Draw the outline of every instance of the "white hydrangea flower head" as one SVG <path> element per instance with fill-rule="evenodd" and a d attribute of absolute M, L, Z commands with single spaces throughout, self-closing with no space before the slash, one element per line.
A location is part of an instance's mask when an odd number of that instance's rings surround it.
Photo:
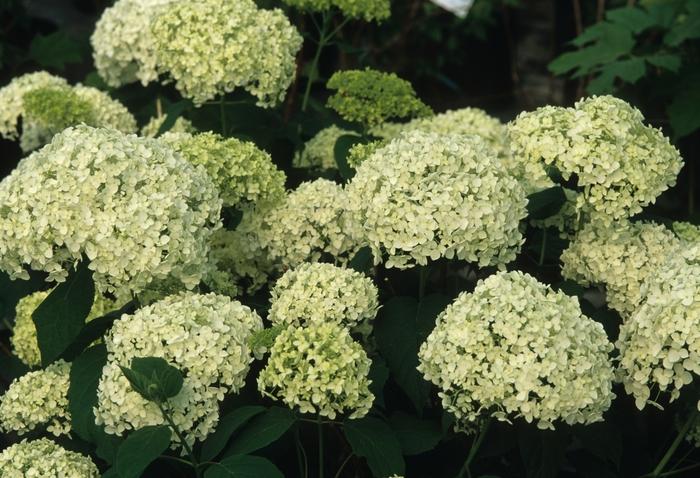
<path fill-rule="evenodd" d="M 664 191 L 674 184 L 683 162 L 679 152 L 659 130 L 646 125 L 640 111 L 621 100 L 610 96 L 594 96 L 577 102 L 573 108 L 547 106 L 531 112 L 521 113 L 508 127 L 509 136 L 513 158 L 520 163 L 523 178 L 530 183 L 532 191 L 547 186 L 547 169 L 554 168 L 567 180 L 575 176 L 582 192 L 578 197 L 578 207 L 597 220 L 608 223 L 637 214 L 647 205 L 653 202 Z"/>
<path fill-rule="evenodd" d="M 577 298 L 568 296 L 521 272 L 498 272 L 478 283 L 473 293 L 463 293 L 439 315 L 435 328 L 419 351 L 419 371 L 439 388 L 443 407 L 457 418 L 458 429 L 469 429 L 480 418 L 489 415 L 501 421 L 507 421 L 520 417 L 529 422 L 536 421 L 539 428 L 553 429 L 556 420 L 570 424 L 587 424 L 600 421 L 615 395 L 611 391 L 614 374 L 609 355 L 613 348 L 602 326 L 582 314 Z"/>
<path fill-rule="evenodd" d="M 204 170 L 192 166 L 178 154 L 156 140 L 127 135 L 113 130 L 91 128 L 85 125 L 67 129 L 54 137 L 50 144 L 21 161 L 15 170 L 0 183 L 0 268 L 15 278 L 27 278 L 25 267 L 47 272 L 49 281 L 63 281 L 72 265 L 84 255 L 88 257 L 98 291 L 125 295 L 140 290 L 153 280 L 175 276 L 190 289 L 199 283 L 205 266 L 211 233 L 218 227 L 221 203 L 216 187 Z"/>
<path fill-rule="evenodd" d="M 263 395 L 283 401 L 290 408 L 297 409 L 302 413 L 316 414 L 333 420 L 338 414 L 349 414 L 349 418 L 360 418 L 366 415 L 372 406 L 374 396 L 368 388 L 371 382 L 368 378 L 371 361 L 360 344 L 354 341 L 346 328 L 335 322 L 313 323 L 305 327 L 288 327 L 277 336 L 271 349 L 267 365 L 258 376 L 258 388 Z"/>
<path fill-rule="evenodd" d="M 178 2 L 157 17 L 152 26 L 152 31 L 158 53 L 159 71 L 169 74 L 181 94 L 198 105 L 238 88 L 242 88 L 258 99 L 257 105 L 270 108 L 283 100 L 296 72 L 296 55 L 302 44 L 302 38 L 280 9 L 270 10 L 258 9 L 252 0 L 200 0 L 196 2 Z"/>
<path fill-rule="evenodd" d="M 268 318 L 273 325 L 296 326 L 304 326 L 315 323 L 335 322 L 367 337 L 371 333 L 373 321 L 379 308 L 378 290 L 370 278 L 359 272 L 325 263 L 306 263 L 284 273 L 277 281 L 271 291 L 271 301 Z"/>
<path fill-rule="evenodd" d="M 15 308 L 15 321 L 13 327 L 13 333 L 10 339 L 13 353 L 26 365 L 32 368 L 38 367 L 41 363 L 41 356 L 38 343 L 36 327 L 31 316 L 36 309 L 46 298 L 50 291 L 40 291 L 21 298 Z M 86 320 L 88 322 L 118 308 L 116 302 L 96 292 L 92 308 Z"/>
<path fill-rule="evenodd" d="M 700 225 L 693 224 L 688 222 L 673 222 L 672 227 L 673 231 L 679 239 L 687 243 L 700 243 Z"/>
<path fill-rule="evenodd" d="M 669 392 L 671 402 L 680 396 L 680 390 L 700 374 L 700 245 L 693 245 L 676 251 L 668 256 L 668 260 L 649 276 L 643 287 L 644 300 L 635 313 L 622 325 L 616 345 L 619 352 L 618 376 L 628 393 L 634 397 L 637 408 L 642 409 L 657 395 L 651 391 Z"/>
<path fill-rule="evenodd" d="M 268 153 L 258 148 L 254 143 L 233 138 L 224 138 L 217 134 L 209 132 L 193 135 L 186 133 L 173 133 L 167 132 L 158 139 L 172 147 L 191 163 L 203 167 L 218 187 L 224 205 L 239 208 L 261 201 L 268 202 L 284 197 L 286 176 L 283 171 L 279 170 Z"/>
<path fill-rule="evenodd" d="M 151 26 L 155 18 L 179 0 L 117 0 L 112 7 L 106 9 L 96 24 L 96 28 L 90 39 L 93 50 L 93 59 L 98 72 L 108 85 L 115 87 L 138 81 L 144 86 L 158 78 L 156 44 L 151 31 Z"/>
<path fill-rule="evenodd" d="M 323 169 L 337 169 L 334 150 L 336 142 L 342 135 L 354 134 L 352 131 L 346 130 L 333 125 L 318 132 L 315 136 L 305 143 L 303 149 L 295 154 L 293 161 L 294 167 L 300 168 Z"/>
<path fill-rule="evenodd" d="M 98 384 L 98 401 L 95 411 L 96 423 L 104 426 L 108 434 L 122 435 L 129 430 L 166 423 L 155 403 L 147 401 L 132 389 L 119 367 L 129 367 L 134 357 L 161 357 L 184 373 L 183 389 L 168 401 L 174 422 L 183 433 L 190 445 L 211 433 L 218 422 L 220 402 L 226 393 L 235 393 L 243 386 L 253 357 L 248 342 L 254 332 L 262 329 L 262 321 L 256 313 L 247 307 L 224 296 L 213 294 L 200 295 L 187 292 L 170 296 L 138 310 L 132 315 L 124 315 L 116 321 L 105 340 L 108 353 L 108 360 Z"/>
<path fill-rule="evenodd" d="M 4 478 L 26 478 L 30 477 L 53 478 L 97 478 L 101 476 L 97 467 L 90 458 L 79 453 L 67 450 L 47 438 L 41 438 L 33 441 L 24 440 L 9 447 L 0 452 L 0 475 Z"/>
<path fill-rule="evenodd" d="M 443 257 L 463 259 L 485 266 L 494 265 L 502 267 L 515 258 L 523 242 L 519 226 L 526 213 L 527 199 L 521 185 L 502 166 L 495 152 L 476 136 L 458 136 L 415 131 L 405 134 L 378 149 L 357 167 L 357 173 L 347 187 L 347 206 L 351 213 L 351 232 L 359 243 L 367 242 L 371 247 L 376 264 L 386 255 L 386 267 L 407 268 Z"/>
<path fill-rule="evenodd" d="M 155 138 L 160 128 L 166 119 L 166 116 L 156 116 L 151 118 L 146 125 L 141 128 L 140 135 L 146 137 Z M 196 129 L 192 123 L 192 122 L 181 116 L 176 119 L 176 120 L 171 128 L 166 132 L 171 133 L 188 133 L 192 134 L 196 133 Z"/>
<path fill-rule="evenodd" d="M 348 234 L 346 214 L 347 197 L 342 187 L 334 182 L 326 179 L 318 179 L 313 181 L 303 183 L 295 190 L 291 192 L 280 202 L 268 208 L 261 208 L 255 212 L 252 221 L 257 223 L 260 244 L 267 250 L 270 258 L 284 268 L 294 267 L 305 262 L 319 262 L 326 254 L 342 264 L 350 259 L 361 246 Z"/>
<path fill-rule="evenodd" d="M 6 432 L 14 431 L 21 435 L 25 434 L 43 425 L 47 425 L 47 431 L 55 436 L 68 435 L 71 428 L 71 422 L 67 396 L 69 385 L 70 364 L 62 360 L 58 360 L 45 369 L 29 372 L 11 383 L 4 395 L 0 399 L 0 429 Z"/>
<path fill-rule="evenodd" d="M 609 225 L 596 222 L 588 223 L 578 233 L 561 256 L 563 277 L 588 287 L 593 284 L 605 286 L 608 305 L 619 312 L 623 318 L 628 318 L 639 306 L 643 298 L 642 285 L 647 278 L 655 274 L 657 270 L 665 261 L 668 255 L 681 248 L 681 243 L 669 229 L 654 223 L 631 223 L 625 219 Z"/>

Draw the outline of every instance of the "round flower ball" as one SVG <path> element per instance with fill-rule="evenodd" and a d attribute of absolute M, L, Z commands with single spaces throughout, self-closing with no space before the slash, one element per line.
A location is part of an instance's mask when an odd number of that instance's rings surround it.
<path fill-rule="evenodd" d="M 66 450 L 49 439 L 43 438 L 35 440 L 24 440 L 9 447 L 0 452 L 0 475 L 4 478 L 25 478 L 30 477 L 53 478 L 97 478 L 101 476 L 97 467 L 89 457 L 76 452 Z"/>
<path fill-rule="evenodd" d="M 360 418 L 366 415 L 372 406 L 374 396 L 368 388 L 371 382 L 368 378 L 371 362 L 361 345 L 353 340 L 348 330 L 340 324 L 331 322 L 309 324 L 305 327 L 288 327 L 279 334 L 273 343 L 267 365 L 258 376 L 258 388 L 263 395 L 283 401 L 290 408 L 297 409 L 302 413 L 309 413 L 333 419 L 339 414 L 348 414 L 350 418 Z"/>
<path fill-rule="evenodd" d="M 5 393 L 0 399 L 0 428 L 6 432 L 14 431 L 22 435 L 34 430 L 38 427 L 45 425 L 48 432 L 56 436 L 69 434 L 71 427 L 70 414 L 68 410 L 68 397 L 70 364 L 60 360 L 42 370 L 32 371 L 13 381 Z"/>
<path fill-rule="evenodd" d="M 302 45 L 302 38 L 281 10 L 260 10 L 252 0 L 199 0 L 195 2 L 177 2 L 156 17 L 151 27 L 158 55 L 158 70 L 169 75 L 182 95 L 198 105 L 239 88 L 243 88 L 257 99 L 257 104 L 262 107 L 273 107 L 283 100 L 296 74 L 296 56 Z"/>
<path fill-rule="evenodd" d="M 336 322 L 366 337 L 371 333 L 373 320 L 379 308 L 378 290 L 370 278 L 356 271 L 325 263 L 306 263 L 284 273 L 271 289 L 271 302 L 268 318 L 273 325 L 294 326 L 304 326 L 315 323 Z"/>
<path fill-rule="evenodd" d="M 689 384 L 700 375 L 700 244 L 674 251 L 668 256 L 668 260 L 649 275 L 643 286 L 643 302 L 631 317 L 622 325 L 616 346 L 619 352 L 618 377 L 628 394 L 633 395 L 637 408 L 642 409 L 662 392 L 668 392 L 671 401 L 678 398 L 683 387 Z"/>
<path fill-rule="evenodd" d="M 615 395 L 611 392 L 614 371 L 608 354 L 613 348 L 606 335 L 602 325 L 583 315 L 577 299 L 554 290 L 526 274 L 516 271 L 499 273 L 479 282 L 472 293 L 463 293 L 439 315 L 435 328 L 419 351 L 419 371 L 440 390 L 443 407 L 457 418 L 458 427 L 468 429 L 483 416 L 490 416 L 504 422 L 521 417 L 543 429 L 553 429 L 556 420 L 570 424 L 587 424 L 600 421 Z"/>
<path fill-rule="evenodd" d="M 219 416 L 219 404 L 226 394 L 236 392 L 243 386 L 253 358 L 248 342 L 252 334 L 262 328 L 262 320 L 254 311 L 227 297 L 214 294 L 201 295 L 187 292 L 170 296 L 138 310 L 132 315 L 125 314 L 115 323 L 104 341 L 109 355 L 97 388 L 96 424 L 104 425 L 106 433 L 120 435 L 129 430 L 166 423 L 157 405 L 146 400 L 133 389 L 119 367 L 129 367 L 134 357 L 161 357 L 180 370 L 185 378 L 182 390 L 168 401 L 172 419 L 190 445 L 204 438 L 215 429 Z"/>
<path fill-rule="evenodd" d="M 596 284 L 605 286 L 608 305 L 619 312 L 625 318 L 629 317 L 638 307 L 642 299 L 642 286 L 645 280 L 663 264 L 668 254 L 681 248 L 681 243 L 670 230 L 661 225 L 650 223 L 633 223 L 623 220 L 609 225 L 595 222 L 588 224 L 580 230 L 561 255 L 562 267 L 562 276 L 586 287 Z"/>
<path fill-rule="evenodd" d="M 386 267 L 407 268 L 443 257 L 463 259 L 480 265 L 503 267 L 515 258 L 523 242 L 519 226 L 526 213 L 527 199 L 521 185 L 502 166 L 495 152 L 477 137 L 446 135 L 415 131 L 405 134 L 378 149 L 359 165 L 356 174 L 347 187 L 347 207 L 351 214 L 351 232 L 359 243 L 369 243 L 376 264 L 386 255 Z"/>
<path fill-rule="evenodd" d="M 47 272 L 49 281 L 64 281 L 72 265 L 86 256 L 98 290 L 124 296 L 142 289 L 153 280 L 173 276 L 191 288 L 199 283 L 205 266 L 210 235 L 218 228 L 221 204 L 217 189 L 205 171 L 191 165 L 178 154 L 156 140 L 127 135 L 114 130 L 92 128 L 85 125 L 67 129 L 55 136 L 51 143 L 21 161 L 15 170 L 0 183 L 0 268 L 15 278 L 27 278 L 26 268 Z"/>

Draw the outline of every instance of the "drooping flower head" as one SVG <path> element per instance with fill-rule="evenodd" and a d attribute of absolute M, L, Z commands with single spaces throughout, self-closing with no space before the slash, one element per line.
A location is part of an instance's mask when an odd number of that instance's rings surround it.
<path fill-rule="evenodd" d="M 242 141 L 235 138 L 224 138 L 217 134 L 208 132 L 194 135 L 186 133 L 165 133 L 159 140 L 170 146 L 192 164 L 203 167 L 218 187 L 224 205 L 239 208 L 261 201 L 269 202 L 283 197 L 285 191 L 284 186 L 286 175 L 273 164 L 271 156 L 251 142 Z"/>
<path fill-rule="evenodd" d="M 489 415 L 503 422 L 522 417 L 528 422 L 536 421 L 539 428 L 554 428 L 554 422 L 561 421 L 570 424 L 587 424 L 599 421 L 615 396 L 612 392 L 613 368 L 608 355 L 612 349 L 602 325 L 583 315 L 577 299 L 553 290 L 527 274 L 515 271 L 498 273 L 478 283 L 473 293 L 463 293 L 437 318 L 437 325 L 419 351 L 419 371 L 440 389 L 439 395 L 445 410 L 457 417 L 457 428 L 468 429 L 480 418 Z"/>
<path fill-rule="evenodd" d="M 296 153 L 293 162 L 294 166 L 300 168 L 323 169 L 337 169 L 337 165 L 334 152 L 335 145 L 337 141 L 342 135 L 353 134 L 352 132 L 333 125 L 318 132 L 315 136 L 305 143 L 302 150 Z"/>
<path fill-rule="evenodd" d="M 271 291 L 271 303 L 268 318 L 273 325 L 298 326 L 305 326 L 310 324 L 332 322 L 339 323 L 352 331 L 368 336 L 372 329 L 372 322 L 379 308 L 377 287 L 373 284 L 372 280 L 359 272 L 325 263 L 305 264 L 287 271 L 275 284 Z"/>
<path fill-rule="evenodd" d="M 354 341 L 346 328 L 335 322 L 311 323 L 304 327 L 288 327 L 277 336 L 271 349 L 267 365 L 258 378 L 258 387 L 262 394 L 281 400 L 288 406 L 301 412 L 315 414 L 333 419 L 339 414 L 349 414 L 350 418 L 360 418 L 367 414 L 375 397 L 369 389 L 370 382 L 368 375 L 371 362 L 361 345 Z"/>
<path fill-rule="evenodd" d="M 286 4 L 303 10 L 312 11 L 327 11 L 333 7 L 338 8 L 344 16 L 355 19 L 362 19 L 366 21 L 382 21 L 390 16 L 390 0 L 283 0 Z"/>
<path fill-rule="evenodd" d="M 327 83 L 327 88 L 335 92 L 328 100 L 328 106 L 335 111 L 347 121 L 357 122 L 368 128 L 378 125 L 392 119 L 406 119 L 432 115 L 432 110 L 418 98 L 411 84 L 407 81 L 400 78 L 395 74 L 382 72 L 367 68 L 363 70 L 349 70 L 336 72 Z"/>
<path fill-rule="evenodd" d="M 616 345 L 619 351 L 619 364 L 618 375 L 627 392 L 634 397 L 637 407 L 641 409 L 657 396 L 657 392 L 669 392 L 671 401 L 678 398 L 683 387 L 689 384 L 700 375 L 700 245 L 682 248 L 669 255 L 666 262 L 649 275 L 643 286 L 643 303 L 622 326 Z"/>
<path fill-rule="evenodd" d="M 0 428 L 6 432 L 14 431 L 21 435 L 29 432 L 46 424 L 48 432 L 56 436 L 66 435 L 70 432 L 71 424 L 70 414 L 68 410 L 68 397 L 70 364 L 60 360 L 42 370 L 32 371 L 13 381 L 5 393 L 0 399 Z"/>
<path fill-rule="evenodd" d="M 263 327 L 259 316 L 249 308 L 226 297 L 214 294 L 200 295 L 187 292 L 169 297 L 136 311 L 133 315 L 124 315 L 116 321 L 105 340 L 108 353 L 108 361 L 102 372 L 97 391 L 98 401 L 95 411 L 96 422 L 105 426 L 105 431 L 110 434 L 122 435 L 125 431 L 151 425 L 165 424 L 165 420 L 156 404 L 147 401 L 132 389 L 119 367 L 129 367 L 134 357 L 161 357 L 184 373 L 184 383 L 181 391 L 168 401 L 173 421 L 184 434 L 190 446 L 196 440 L 205 438 L 217 425 L 219 413 L 219 403 L 227 393 L 234 393 L 242 387 L 253 358 L 248 342 L 251 334 Z"/>
<path fill-rule="evenodd" d="M 153 21 L 152 30 L 158 58 L 158 71 L 169 75 L 182 95 L 198 105 L 241 87 L 256 98 L 259 106 L 266 107 L 274 106 L 283 100 L 295 74 L 296 68 L 296 55 L 302 44 L 302 38 L 280 10 L 260 10 L 252 0 L 201 0 L 194 2 L 178 2 L 169 7 Z"/>
<path fill-rule="evenodd" d="M 532 184 L 531 190 L 548 186 L 548 170 L 556 170 L 566 181 L 575 177 L 582 192 L 578 197 L 578 207 L 593 218 L 608 223 L 637 214 L 670 186 L 674 185 L 683 163 L 678 151 L 660 131 L 643 123 L 644 118 L 639 111 L 623 101 L 610 96 L 588 98 L 577 102 L 573 108 L 547 106 L 534 111 L 520 114 L 508 127 L 513 156 L 523 170 L 522 176 Z"/>
<path fill-rule="evenodd" d="M 141 289 L 153 280 L 174 275 L 190 288 L 199 283 L 207 257 L 209 237 L 219 224 L 220 202 L 217 190 L 208 175 L 156 140 L 127 135 L 111 130 L 79 126 L 58 133 L 50 144 L 21 161 L 17 168 L 0 183 L 0 268 L 16 278 L 27 278 L 25 267 L 49 273 L 49 281 L 63 281 L 75 261 L 87 256 L 98 290 L 123 294 Z"/>
<path fill-rule="evenodd" d="M 4 478 L 25 478 L 29 477 L 56 478 L 76 477 L 83 478 L 100 478 L 100 471 L 90 458 L 79 453 L 66 450 L 47 438 L 41 438 L 30 441 L 24 440 L 9 447 L 0 452 L 0 475 Z"/>
<path fill-rule="evenodd" d="M 562 276 L 585 286 L 596 284 L 605 286 L 608 305 L 627 319 L 638 307 L 642 300 L 642 285 L 649 276 L 655 274 L 658 267 L 664 263 L 668 254 L 680 248 L 681 244 L 671 231 L 660 225 L 652 223 L 634 223 L 624 220 L 610 225 L 590 223 L 580 230 L 561 257 L 563 263 Z"/>
<path fill-rule="evenodd" d="M 502 166 L 494 151 L 477 137 L 444 135 L 415 131 L 403 135 L 377 150 L 358 167 L 356 175 L 347 187 L 348 207 L 352 213 L 352 232 L 359 242 L 369 242 L 376 263 L 386 254 L 386 267 L 406 268 L 443 257 L 464 259 L 485 266 L 492 265 L 503 266 L 514 259 L 523 241 L 518 223 L 526 216 L 526 196 L 518 182 Z"/>

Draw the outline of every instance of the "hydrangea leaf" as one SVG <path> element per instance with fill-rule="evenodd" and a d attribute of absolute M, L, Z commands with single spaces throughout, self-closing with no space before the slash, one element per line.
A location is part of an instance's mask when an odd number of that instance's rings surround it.
<path fill-rule="evenodd" d="M 235 410 L 221 418 L 214 433 L 210 435 L 202 445 L 201 457 L 201 461 L 210 461 L 218 455 L 225 447 L 228 441 L 232 435 L 254 417 L 260 414 L 266 410 L 263 406 L 244 406 Z"/>
<path fill-rule="evenodd" d="M 93 411 L 93 407 L 97 404 L 97 386 L 102 373 L 102 369 L 107 360 L 107 352 L 103 343 L 90 348 L 84 352 L 72 362 L 70 374 L 70 384 L 68 392 L 69 408 L 71 419 L 72 430 L 84 440 L 90 441 L 95 419 Z"/>
<path fill-rule="evenodd" d="M 117 471 L 120 478 L 139 478 L 144 470 L 164 452 L 170 444 L 171 438 L 171 431 L 168 426 L 160 425 L 158 426 L 147 426 L 131 433 L 121 445 L 117 453 L 116 466 Z"/>
<path fill-rule="evenodd" d="M 220 462 L 209 467 L 204 474 L 204 478 L 284 478 L 282 472 L 271 462 L 265 458 L 255 456 L 235 455 L 225 459 Z"/>
<path fill-rule="evenodd" d="M 249 422 L 241 432 L 234 439 L 231 445 L 226 451 L 226 455 L 238 455 L 251 453 L 268 445 L 274 442 L 287 432 L 292 425 L 296 422 L 296 418 L 291 410 L 279 407 L 272 407 L 263 414 L 259 415 Z"/>
<path fill-rule="evenodd" d="M 134 357 L 131 363 L 131 369 L 124 367 L 120 367 L 122 371 L 131 384 L 132 388 L 147 400 L 158 402 L 163 402 L 177 395 L 182 388 L 184 379 L 182 373 L 162 358 L 158 357 Z"/>
<path fill-rule="evenodd" d="M 396 411 L 390 418 L 390 423 L 400 443 L 404 455 L 415 455 L 423 453 L 433 449 L 439 442 L 443 436 L 440 424 L 434 420 L 422 419 L 414 417 L 401 411 Z"/>
<path fill-rule="evenodd" d="M 345 421 L 343 427 L 344 434 L 350 444 L 355 455 L 365 458 L 374 476 L 379 477 L 388 477 L 392 475 L 403 475 L 405 471 L 405 464 L 402 454 L 400 443 L 391 427 L 384 421 L 373 417 L 366 417 L 361 419 Z"/>

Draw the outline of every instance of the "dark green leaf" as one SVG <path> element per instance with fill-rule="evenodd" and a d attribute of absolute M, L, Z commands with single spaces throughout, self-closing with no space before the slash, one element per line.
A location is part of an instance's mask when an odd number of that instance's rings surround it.
<path fill-rule="evenodd" d="M 394 413 L 390 419 L 390 423 L 400 443 L 404 455 L 416 455 L 434 449 L 442 438 L 441 424 L 433 420 L 421 419 L 412 416 L 399 411 Z"/>
<path fill-rule="evenodd" d="M 402 455 L 400 443 L 391 428 L 382 420 L 372 417 L 367 417 L 356 420 L 345 420 L 343 428 L 344 433 L 355 455 L 365 458 L 370 469 L 375 477 L 386 477 L 396 474 L 402 476 L 405 472 L 405 463 Z"/>
<path fill-rule="evenodd" d="M 592 72 L 594 68 L 614 61 L 622 56 L 630 53 L 636 43 L 630 31 L 622 29 L 612 23 L 602 22 L 589 28 L 572 43 L 584 48 L 578 50 L 562 54 L 549 64 L 549 70 L 558 76 L 576 69 L 575 76 L 580 76 Z M 586 43 L 594 42 L 590 45 L 583 47 Z"/>
<path fill-rule="evenodd" d="M 352 146 L 366 142 L 360 136 L 354 135 L 341 135 L 336 141 L 334 148 L 334 154 L 337 165 L 342 178 L 349 181 L 354 175 L 355 171 L 350 166 L 347 161 L 348 153 Z"/>
<path fill-rule="evenodd" d="M 255 416 L 265 411 L 265 408 L 261 406 L 243 406 L 224 416 L 219 422 L 214 433 L 210 435 L 202 445 L 201 457 L 201 461 L 210 461 L 218 455 L 225 447 L 231 436 L 242 426 Z"/>
<path fill-rule="evenodd" d="M 271 462 L 264 458 L 255 456 L 237 455 L 233 455 L 223 460 L 219 463 L 209 467 L 204 474 L 204 478 L 284 478 L 282 472 Z"/>
<path fill-rule="evenodd" d="M 351 268 L 359 272 L 366 273 L 371 269 L 373 262 L 373 256 L 371 250 L 369 246 L 365 246 L 360 249 L 351 260 L 348 265 Z"/>
<path fill-rule="evenodd" d="M 144 470 L 164 452 L 170 444 L 171 436 L 171 430 L 166 426 L 161 425 L 157 426 L 148 426 L 131 433 L 121 445 L 117 453 L 116 466 L 120 478 L 139 478 Z"/>
<path fill-rule="evenodd" d="M 226 451 L 226 455 L 241 455 L 248 454 L 264 447 L 274 442 L 287 432 L 291 426 L 295 423 L 296 419 L 291 410 L 279 407 L 271 407 L 267 412 L 252 419 L 234 439 L 231 445 Z"/>
<path fill-rule="evenodd" d="M 146 399 L 151 401 L 162 402 L 177 395 L 181 389 L 183 384 L 183 377 L 180 371 L 171 365 L 165 359 L 158 357 L 135 357 L 131 363 L 131 368 L 121 367 L 122 371 L 131 384 L 132 388 Z"/>
<path fill-rule="evenodd" d="M 650 55 L 645 58 L 647 62 L 654 66 L 668 70 L 672 72 L 677 73 L 681 65 L 681 57 L 675 54 L 666 54 L 660 53 L 658 54 Z"/>
<path fill-rule="evenodd" d="M 14 310 L 18 301 L 22 298 L 33 293 L 33 292 L 46 289 L 47 284 L 44 275 L 30 274 L 30 280 L 11 280 L 6 273 L 0 271 L 0 317 L 10 317 L 14 316 Z"/>
<path fill-rule="evenodd" d="M 677 22 L 669 32 L 665 35 L 664 40 L 665 43 L 671 46 L 677 46 L 687 40 L 700 37 L 700 8 L 696 7 L 687 14 L 688 15 L 679 16 Z M 694 3 L 690 2 L 688 3 L 691 5 Z"/>
<path fill-rule="evenodd" d="M 561 432 L 539 430 L 532 426 L 522 426 L 519 431 L 518 439 L 521 456 L 525 465 L 527 478 L 555 478 L 559 476 L 559 471 L 564 461 L 566 448 L 568 443 L 567 437 Z"/>
<path fill-rule="evenodd" d="M 385 407 L 384 394 L 384 387 L 389 376 L 389 370 L 385 362 L 381 356 L 376 356 L 372 358 L 372 362 L 368 376 L 371 381 L 369 388 L 375 398 L 374 405 L 383 408 Z"/>
<path fill-rule="evenodd" d="M 107 359 L 107 352 L 104 344 L 99 344 L 88 349 L 72 362 L 70 373 L 70 383 L 67 395 L 68 399 L 72 430 L 85 441 L 90 441 L 95 422 L 93 408 L 97 403 L 97 386 Z"/>
<path fill-rule="evenodd" d="M 544 219 L 552 216 L 558 213 L 567 200 L 562 186 L 555 186 L 550 188 L 539 191 L 529 195 L 527 208 L 530 219 Z"/>
<path fill-rule="evenodd" d="M 606 14 L 606 19 L 636 34 L 641 32 L 654 25 L 655 22 L 653 17 L 645 9 L 634 7 L 626 7 L 609 10 Z"/>
<path fill-rule="evenodd" d="M 83 48 L 81 44 L 63 31 L 58 31 L 45 36 L 40 34 L 34 37 L 30 45 L 29 52 L 29 58 L 33 60 L 41 66 L 48 68 L 55 68 L 59 70 L 63 70 L 67 64 L 80 63 L 82 59 Z"/>
<path fill-rule="evenodd" d="M 88 267 L 88 261 L 83 260 L 78 266 L 68 277 L 66 281 L 57 285 L 33 313 L 33 318 L 37 331 L 37 337 L 43 365 L 48 365 L 60 356 L 78 336 L 92 307 L 95 291 L 92 273 Z"/>
<path fill-rule="evenodd" d="M 627 83 L 634 84 L 643 77 L 646 71 L 646 64 L 644 58 L 638 57 L 634 57 L 628 59 L 616 61 L 607 64 L 600 68 L 598 76 L 591 81 L 587 87 L 587 91 L 592 94 L 601 94 L 613 92 L 614 87 L 614 81 L 618 78 Z"/>
<path fill-rule="evenodd" d="M 675 137 L 680 138 L 688 135 L 700 128 L 700 114 L 697 113 L 700 111 L 700 83 L 689 84 L 685 87 L 679 90 L 668 108 L 668 113 L 671 126 L 673 128 Z M 700 76 L 697 77 L 700 81 Z"/>
<path fill-rule="evenodd" d="M 0 377 L 8 383 L 28 372 L 30 370 L 20 359 L 13 355 L 7 355 L 3 353 L 0 353 Z"/>

